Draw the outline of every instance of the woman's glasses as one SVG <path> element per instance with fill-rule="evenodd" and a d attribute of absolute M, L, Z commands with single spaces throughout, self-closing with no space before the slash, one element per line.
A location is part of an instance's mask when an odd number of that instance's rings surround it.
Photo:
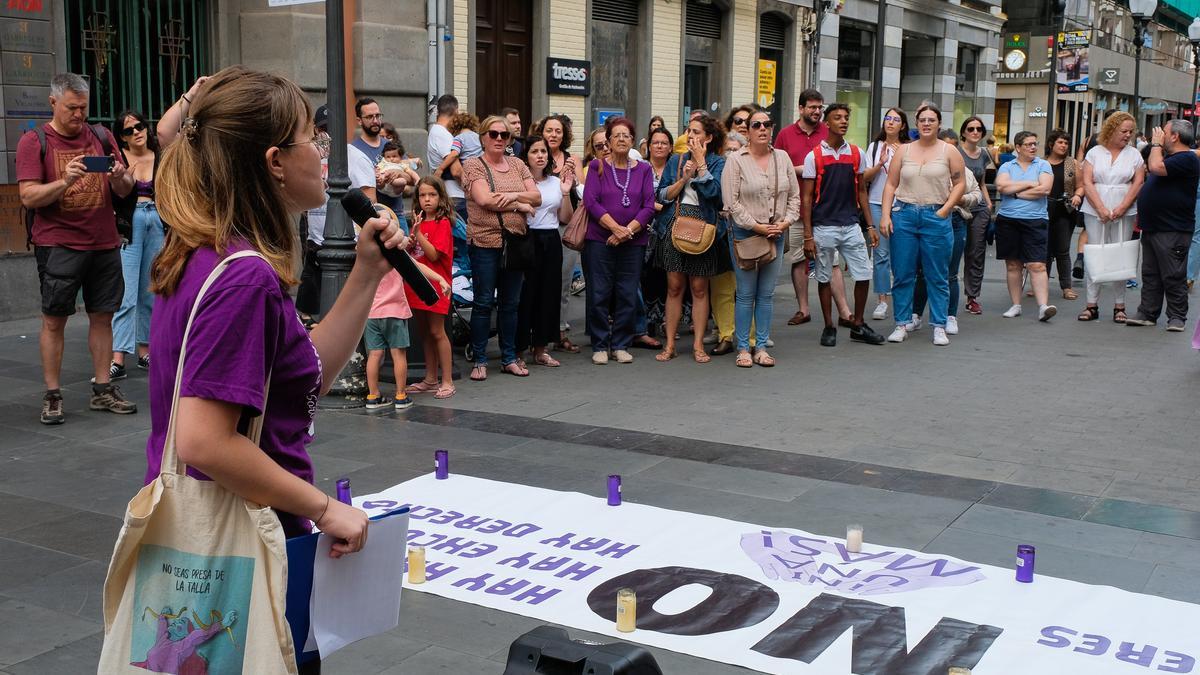
<path fill-rule="evenodd" d="M 734 117 L 732 121 L 733 125 L 737 126 L 742 125 L 747 123 L 748 118 L 744 117 Z"/>
<path fill-rule="evenodd" d="M 983 133 L 984 129 L 980 126 L 973 126 L 965 128 L 966 133 Z"/>
<path fill-rule="evenodd" d="M 121 131 L 121 135 L 125 137 L 129 137 L 146 129 L 147 125 L 141 121 L 132 126 L 123 128 Z"/>
<path fill-rule="evenodd" d="M 768 120 L 766 121 L 755 121 L 750 124 L 750 128 L 754 130 L 764 129 L 771 129 L 774 125 L 773 121 Z"/>
<path fill-rule="evenodd" d="M 899 116 L 888 115 L 883 118 L 885 122 L 901 123 L 903 121 Z"/>
<path fill-rule="evenodd" d="M 597 142 L 592 145 L 596 151 L 604 151 L 608 149 L 609 145 L 605 142 Z"/>
<path fill-rule="evenodd" d="M 488 130 L 486 134 L 490 139 L 494 140 L 498 139 L 508 141 L 511 137 L 511 133 L 507 131 Z"/>

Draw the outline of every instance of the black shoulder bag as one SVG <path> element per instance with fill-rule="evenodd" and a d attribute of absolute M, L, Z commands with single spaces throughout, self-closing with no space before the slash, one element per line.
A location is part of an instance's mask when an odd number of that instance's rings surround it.
<path fill-rule="evenodd" d="M 528 232 L 517 234 L 510 232 L 504 225 L 502 212 L 495 212 L 501 229 L 502 241 L 501 268 L 506 271 L 528 271 L 534 266 L 535 250 L 533 239 Z M 495 193 L 496 189 L 493 174 L 486 160 L 481 157 L 480 159 L 487 175 L 490 189 Z"/>

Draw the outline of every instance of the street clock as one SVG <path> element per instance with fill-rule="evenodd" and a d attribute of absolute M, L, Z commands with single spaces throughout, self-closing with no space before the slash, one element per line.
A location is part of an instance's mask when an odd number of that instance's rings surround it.
<path fill-rule="evenodd" d="M 1027 60 L 1027 56 L 1024 50 L 1020 49 L 1012 49 L 1005 54 L 1004 61 L 1004 65 L 1009 72 L 1017 72 L 1023 70 Z"/>

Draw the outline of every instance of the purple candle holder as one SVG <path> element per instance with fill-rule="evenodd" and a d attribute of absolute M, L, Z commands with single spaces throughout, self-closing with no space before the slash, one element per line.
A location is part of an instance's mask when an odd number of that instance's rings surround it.
<path fill-rule="evenodd" d="M 1035 553 L 1035 547 L 1031 545 L 1023 545 L 1018 545 L 1017 551 L 1016 568 L 1016 581 L 1023 583 L 1032 583 L 1034 575 Z"/>
<path fill-rule="evenodd" d="M 607 481 L 607 504 L 610 506 L 618 506 L 622 503 L 621 484 L 621 479 L 620 475 L 609 475 Z"/>
<path fill-rule="evenodd" d="M 448 478 L 449 467 L 448 466 L 448 450 L 435 450 L 435 478 L 439 480 L 444 480 Z"/>
<path fill-rule="evenodd" d="M 338 501 L 348 505 L 352 504 L 352 495 L 351 491 L 350 480 L 345 478 L 336 480 L 336 495 Z"/>

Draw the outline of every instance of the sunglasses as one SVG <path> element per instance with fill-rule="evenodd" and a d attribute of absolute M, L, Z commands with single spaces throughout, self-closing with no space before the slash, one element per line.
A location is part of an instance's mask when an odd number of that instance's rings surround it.
<path fill-rule="evenodd" d="M 138 132 L 145 130 L 147 127 L 146 123 L 139 122 L 130 127 L 126 127 L 121 130 L 121 135 L 125 137 L 131 136 Z"/>
<path fill-rule="evenodd" d="M 488 130 L 486 133 L 489 138 L 493 140 L 509 140 L 511 136 L 511 133 L 507 131 L 502 131 Z"/>
<path fill-rule="evenodd" d="M 734 117 L 732 121 L 734 125 L 741 125 L 747 122 L 748 118 L 744 117 Z"/>
<path fill-rule="evenodd" d="M 965 131 L 969 133 L 974 132 L 982 133 L 984 131 L 983 127 L 977 126 L 973 126 L 971 127 L 967 127 Z"/>
<path fill-rule="evenodd" d="M 609 146 L 607 143 L 602 142 L 598 142 L 593 144 L 594 150 L 600 151 L 607 150 Z"/>
<path fill-rule="evenodd" d="M 750 128 L 755 130 L 764 129 L 771 129 L 774 125 L 774 121 L 755 121 L 750 124 Z"/>

